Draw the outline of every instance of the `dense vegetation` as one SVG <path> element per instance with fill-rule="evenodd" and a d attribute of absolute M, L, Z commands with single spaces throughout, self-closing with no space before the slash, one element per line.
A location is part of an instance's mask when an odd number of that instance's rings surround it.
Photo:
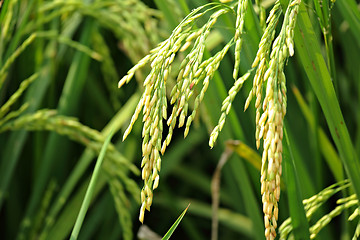
<path fill-rule="evenodd" d="M 72 234 L 80 239 L 160 239 L 190 203 L 188 210 L 173 234 L 172 239 L 262 239 L 266 238 L 323 239 L 356 239 L 360 233 L 359 205 L 360 187 L 360 75 L 358 55 L 360 51 L 360 6 L 355 0 L 339 1 L 267 1 L 143 0 L 59 0 L 53 1 L 39 0 L 5 1 L 0 1 L 0 239 L 67 239 Z M 135 122 L 134 111 L 140 118 Z"/>

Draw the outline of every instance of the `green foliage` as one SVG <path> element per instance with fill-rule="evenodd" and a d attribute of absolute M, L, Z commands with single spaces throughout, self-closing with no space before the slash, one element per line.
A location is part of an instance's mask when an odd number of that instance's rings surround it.
<path fill-rule="evenodd" d="M 162 239 L 165 240 L 171 239 L 170 238 L 180 223 L 187 211 L 189 207 L 189 205 L 182 213 L 174 223 L 169 230 L 164 236 Z"/>
<path fill-rule="evenodd" d="M 272 96 L 282 96 L 277 113 L 284 117 L 286 132 L 283 143 L 283 175 L 281 179 L 281 197 L 278 203 L 279 217 L 271 226 L 278 225 L 276 232 L 280 239 L 341 239 L 356 239 L 360 232 L 359 208 L 360 182 L 360 117 L 358 109 L 360 102 L 360 78 L 358 54 L 360 50 L 360 12 L 355 1 L 301 1 L 281 1 L 281 7 L 274 1 L 251 1 L 159 0 L 151 1 L 129 0 L 61 0 L 55 1 L 41 0 L 5 1 L 0 12 L 0 207 L 0 239 L 69 239 L 83 201 L 88 206 L 78 239 L 137 239 L 139 230 L 138 211 L 143 203 L 142 210 L 153 208 L 142 219 L 152 232 L 173 234 L 174 239 L 210 239 L 210 232 L 222 239 L 264 239 L 263 201 L 260 177 L 269 165 L 269 159 L 261 166 L 262 149 L 266 148 L 266 129 L 271 129 L 270 110 Z M 91 183 L 92 197 L 84 199 L 97 157 L 103 160 L 97 181 Z M 138 170 L 156 156 L 162 159 L 155 167 L 142 172 Z M 210 188 L 216 171 L 222 173 L 215 191 Z M 227 160 L 221 169 L 216 170 L 222 152 L 227 154 Z M 185 211 L 169 230 L 169 226 L 190 201 L 191 207 Z M 266 20 L 273 6 L 274 21 L 270 25 Z M 277 170 L 265 177 L 268 182 L 281 170 Z M 135 122 L 137 116 L 144 120 L 146 128 Z M 213 221 L 219 222 L 217 231 L 211 231 Z M 120 78 L 120 84 L 130 83 L 120 89 L 115 88 Z M 140 239 L 150 239 L 153 234 L 147 233 Z M 263 75 L 265 85 L 255 79 Z M 141 191 L 141 178 L 145 179 L 145 187 Z M 110 143 L 111 129 L 115 133 Z M 160 144 L 152 144 L 160 137 Z M 122 141 L 124 132 L 128 139 Z M 276 129 L 283 128 L 277 122 Z"/>
<path fill-rule="evenodd" d="M 92 175 L 85 195 L 84 200 L 82 204 L 76 221 L 70 238 L 75 240 L 77 239 L 82 225 L 87 211 L 91 202 L 91 199 L 93 195 L 95 188 L 96 183 L 99 177 L 99 175 L 104 158 L 107 148 L 112 137 L 114 133 L 113 130 L 106 139 L 101 149 L 98 159 L 97 159 L 93 174 Z"/>

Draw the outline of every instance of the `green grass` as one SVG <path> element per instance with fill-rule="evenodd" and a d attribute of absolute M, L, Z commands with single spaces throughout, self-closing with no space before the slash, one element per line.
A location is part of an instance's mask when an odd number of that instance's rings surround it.
<path fill-rule="evenodd" d="M 136 239 L 139 228 L 140 193 L 143 186 L 140 166 L 141 162 L 142 124 L 139 118 L 126 140 L 122 139 L 144 89 L 143 83 L 151 68 L 149 63 L 137 71 L 132 82 L 118 89 L 118 81 L 141 59 L 161 42 L 168 38 L 191 10 L 212 2 L 205 8 L 207 12 L 191 26 L 194 31 L 200 29 L 214 12 L 221 9 L 229 11 L 218 19 L 206 39 L 203 61 L 215 55 L 234 37 L 235 31 L 237 1 L 231 1 L 224 6 L 217 1 L 193 0 L 159 0 L 151 1 L 129 0 L 89 1 L 75 0 L 69 1 L 26 0 L 22 1 L 4 1 L 0 15 L 0 223 L 0 239 L 69 239 L 73 228 L 78 229 L 77 216 L 84 201 L 87 205 L 80 232 L 75 233 L 76 239 Z M 295 239 L 307 239 L 316 231 L 318 239 L 352 239 L 360 217 L 355 212 L 360 194 L 360 80 L 359 62 L 360 42 L 360 12 L 355 1 L 314 1 L 302 1 L 299 9 L 294 36 L 295 55 L 286 60 L 284 68 L 287 81 L 287 108 L 283 144 L 283 169 L 278 226 L 284 235 L 289 230 Z M 184 139 L 184 128 L 175 128 L 171 142 L 162 158 L 159 187 L 154 191 L 151 211 L 145 213 L 144 224 L 166 240 L 172 234 L 171 239 L 211 239 L 213 216 L 218 223 L 217 239 L 265 239 L 260 184 L 262 146 L 256 151 L 255 136 L 255 109 L 253 100 L 245 113 L 244 106 L 256 71 L 250 71 L 250 76 L 234 99 L 223 128 L 213 149 L 208 146 L 210 134 L 219 121 L 222 103 L 234 83 L 233 75 L 235 43 L 233 42 L 214 75 L 192 122 L 188 136 Z M 250 1 L 246 10 L 240 64 L 240 76 L 250 70 L 264 29 L 259 12 L 269 12 L 275 1 Z M 170 94 L 183 60 L 191 51 L 191 47 L 185 51 L 177 53 L 167 83 L 168 117 L 171 113 Z M 230 155 L 221 170 L 218 192 L 214 195 L 210 187 L 219 162 L 225 150 Z M 98 159 L 103 160 L 100 168 L 96 167 L 97 181 L 91 182 L 92 198 L 84 197 Z M 195 97 L 201 92 L 202 82 L 193 88 Z M 196 105 L 191 97 L 188 117 Z M 275 33 L 280 32 L 284 14 L 283 12 Z M 212 203 L 217 196 L 219 202 L 214 210 Z M 281 1 L 285 12 L 288 1 Z M 168 130 L 164 121 L 164 138 Z M 322 228 L 326 216 L 330 221 Z M 111 129 L 114 133 L 110 142 Z"/>

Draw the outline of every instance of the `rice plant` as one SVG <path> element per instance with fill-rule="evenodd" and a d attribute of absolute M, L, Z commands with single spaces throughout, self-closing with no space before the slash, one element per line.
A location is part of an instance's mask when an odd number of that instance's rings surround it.
<path fill-rule="evenodd" d="M 356 1 L 255 0 L 211 1 L 159 0 L 151 1 L 129 0 L 77 0 L 65 1 L 28 0 L 24 1 L 1 1 L 0 24 L 0 198 L 1 239 L 152 239 L 224 239 L 357 239 L 360 233 L 359 208 L 360 180 L 360 139 L 358 106 L 360 73 L 358 67 L 360 12 Z"/>

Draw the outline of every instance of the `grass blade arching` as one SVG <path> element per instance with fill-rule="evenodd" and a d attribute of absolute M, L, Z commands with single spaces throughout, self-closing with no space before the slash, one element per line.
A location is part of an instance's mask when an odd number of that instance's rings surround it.
<path fill-rule="evenodd" d="M 72 240 L 76 240 L 80 231 L 81 227 L 87 211 L 88 210 L 95 187 L 101 168 L 102 163 L 104 159 L 107 148 L 114 133 L 112 130 L 106 139 L 103 145 L 100 153 L 95 166 L 94 171 L 92 176 L 88 187 L 79 213 L 70 238 Z"/>
<path fill-rule="evenodd" d="M 175 222 L 164 236 L 162 239 L 162 240 L 166 240 L 170 239 L 170 238 L 177 227 L 186 213 L 190 205 L 190 203 L 187 207 L 182 213 L 179 217 Z"/>

